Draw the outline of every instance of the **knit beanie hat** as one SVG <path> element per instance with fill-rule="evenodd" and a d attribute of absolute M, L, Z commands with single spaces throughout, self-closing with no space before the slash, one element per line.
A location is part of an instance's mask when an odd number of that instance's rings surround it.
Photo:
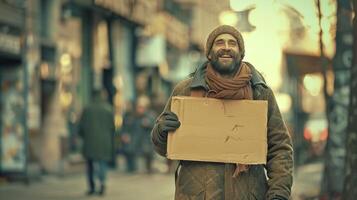
<path fill-rule="evenodd" d="M 206 56 L 208 59 L 208 56 L 213 45 L 214 40 L 220 35 L 225 33 L 230 34 L 237 39 L 238 44 L 241 55 L 242 56 L 241 59 L 243 59 L 245 52 L 245 50 L 243 38 L 241 34 L 237 29 L 232 26 L 226 25 L 222 25 L 217 27 L 210 33 L 206 42 L 205 51 Z"/>

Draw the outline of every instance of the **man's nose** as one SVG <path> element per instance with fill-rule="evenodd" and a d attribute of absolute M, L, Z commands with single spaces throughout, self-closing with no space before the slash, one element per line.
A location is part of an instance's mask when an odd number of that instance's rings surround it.
<path fill-rule="evenodd" d="M 224 45 L 224 49 L 229 49 L 229 47 L 228 42 L 225 42 Z"/>

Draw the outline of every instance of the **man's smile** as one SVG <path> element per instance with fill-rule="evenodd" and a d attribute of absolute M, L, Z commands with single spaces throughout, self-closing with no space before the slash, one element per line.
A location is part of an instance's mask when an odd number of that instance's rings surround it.
<path fill-rule="evenodd" d="M 219 60 L 224 62 L 228 62 L 233 60 L 233 57 L 230 55 L 227 54 L 219 56 Z"/>

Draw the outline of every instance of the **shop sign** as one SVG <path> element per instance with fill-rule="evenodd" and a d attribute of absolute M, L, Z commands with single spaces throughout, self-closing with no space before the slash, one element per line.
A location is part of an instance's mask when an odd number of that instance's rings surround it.
<path fill-rule="evenodd" d="M 156 13 L 158 5 L 158 1 L 156 0 L 119 0 L 121 1 L 115 0 L 96 0 L 94 1 L 95 5 L 105 8 L 112 11 L 117 14 L 127 18 L 128 19 L 140 24 L 145 24 L 149 23 L 152 18 L 152 16 Z"/>
<path fill-rule="evenodd" d="M 166 13 L 162 13 L 163 16 L 165 20 L 165 25 L 166 29 L 165 34 L 167 38 L 168 42 L 180 49 L 187 49 L 189 45 L 189 31 L 187 25 L 180 21 L 176 18 L 168 13 L 164 12 Z"/>

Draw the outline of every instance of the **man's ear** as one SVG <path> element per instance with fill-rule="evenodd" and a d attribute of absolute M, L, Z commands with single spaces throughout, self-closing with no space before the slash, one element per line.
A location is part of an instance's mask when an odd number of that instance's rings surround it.
<path fill-rule="evenodd" d="M 212 56 L 211 58 L 211 54 L 208 55 L 208 60 L 210 60 L 211 62 Z"/>

